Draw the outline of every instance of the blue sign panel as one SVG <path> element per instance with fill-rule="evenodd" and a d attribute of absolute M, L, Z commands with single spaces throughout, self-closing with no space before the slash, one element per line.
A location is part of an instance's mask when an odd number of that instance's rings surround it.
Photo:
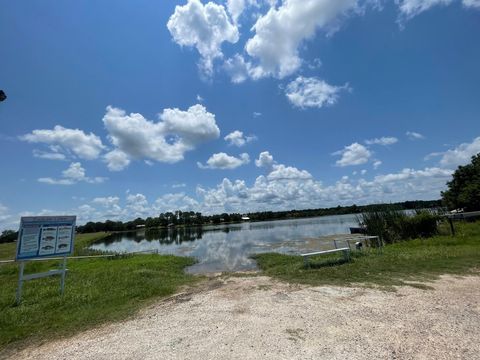
<path fill-rule="evenodd" d="M 19 234 L 17 244 L 16 260 L 30 259 L 57 256 L 64 256 L 72 254 L 75 231 L 76 216 L 36 216 L 32 217 L 22 217 L 21 220 Z"/>

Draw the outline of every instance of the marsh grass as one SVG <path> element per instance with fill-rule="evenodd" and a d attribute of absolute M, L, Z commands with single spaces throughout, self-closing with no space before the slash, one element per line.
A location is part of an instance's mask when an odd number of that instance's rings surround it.
<path fill-rule="evenodd" d="M 372 235 L 379 236 L 383 241 L 388 244 L 403 240 L 418 238 L 427 238 L 439 234 L 438 225 L 440 218 L 438 214 L 433 211 L 425 210 L 418 210 L 413 214 L 407 214 L 402 211 L 388 210 L 364 213 L 357 217 L 358 222 L 366 226 L 368 235 Z"/>

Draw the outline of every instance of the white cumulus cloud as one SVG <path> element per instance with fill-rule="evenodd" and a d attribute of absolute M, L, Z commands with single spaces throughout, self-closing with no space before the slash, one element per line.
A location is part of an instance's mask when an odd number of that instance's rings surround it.
<path fill-rule="evenodd" d="M 103 156 L 104 161 L 107 163 L 107 166 L 110 171 L 120 171 L 124 169 L 130 164 L 130 160 L 128 155 L 124 152 L 118 149 L 114 149 Z"/>
<path fill-rule="evenodd" d="M 334 153 L 333 155 L 341 155 L 340 159 L 336 161 L 336 165 L 342 167 L 347 166 L 358 165 L 366 163 L 370 158 L 372 154 L 370 150 L 364 146 L 360 144 L 355 142 L 347 146 L 343 149 Z"/>
<path fill-rule="evenodd" d="M 235 23 L 238 19 L 241 14 L 242 14 L 244 10 L 246 5 L 246 1 L 244 0 L 227 0 L 227 9 Z"/>
<path fill-rule="evenodd" d="M 252 67 L 251 63 L 245 60 L 243 56 L 239 54 L 235 54 L 233 57 L 229 58 L 224 62 L 223 66 L 225 70 L 230 77 L 232 83 L 238 84 L 243 82 L 251 76 L 253 76 Z"/>
<path fill-rule="evenodd" d="M 301 108 L 313 107 L 320 108 L 324 106 L 335 104 L 338 100 L 339 92 L 343 90 L 348 89 L 348 85 L 340 86 L 334 86 L 314 77 L 307 78 L 307 77 L 300 76 L 288 84 L 285 90 L 285 94 L 290 102 L 295 106 Z"/>
<path fill-rule="evenodd" d="M 156 122 L 148 120 L 138 113 L 127 114 L 124 110 L 109 106 L 103 120 L 111 141 L 115 148 L 114 150 L 105 155 L 104 159 L 107 163 L 110 170 L 118 171 L 126 167 L 132 159 L 149 159 L 161 162 L 173 163 L 183 160 L 185 152 L 193 150 L 199 144 L 219 137 L 220 131 L 215 121 L 215 115 L 208 112 L 204 106 L 197 104 L 184 111 L 177 109 L 166 109 L 159 115 L 160 121 Z"/>
<path fill-rule="evenodd" d="M 183 211 L 194 211 L 199 208 L 198 202 L 194 199 L 182 192 L 180 193 L 172 193 L 166 194 L 158 198 L 155 202 L 153 206 L 157 213 L 164 212 L 174 212 L 178 210 Z"/>
<path fill-rule="evenodd" d="M 299 69 L 302 63 L 299 53 L 299 48 L 303 41 L 312 38 L 318 30 L 329 32 L 338 25 L 338 20 L 352 10 L 357 9 L 357 0 L 284 0 L 278 8 L 274 4 L 267 13 L 259 17 L 252 29 L 255 31 L 255 35 L 247 41 L 245 48 L 248 54 L 259 62 L 253 73 L 254 79 L 266 76 L 274 76 L 280 78 L 290 75 Z"/>
<path fill-rule="evenodd" d="M 452 174 L 452 170 L 438 168 L 434 167 L 435 168 L 426 168 L 422 170 L 418 170 L 406 168 L 397 173 L 395 173 L 384 175 L 379 175 L 375 177 L 375 181 L 382 184 L 393 182 L 401 180 L 405 180 L 417 178 L 432 178 L 430 177 L 439 178 L 443 178 L 448 177 Z"/>
<path fill-rule="evenodd" d="M 259 211 L 314 208 L 356 203 L 363 204 L 378 202 L 403 201 L 409 199 L 431 199 L 438 198 L 446 183 L 451 177 L 451 170 L 434 167 L 417 170 L 407 168 L 395 173 L 377 175 L 371 180 L 360 178 L 351 179 L 347 176 L 342 177 L 332 184 L 325 185 L 320 181 L 315 179 L 308 171 L 281 164 L 274 164 L 266 176 L 260 175 L 250 187 L 245 181 L 225 179 L 215 187 L 211 188 L 197 187 L 197 194 L 200 198 L 199 203 L 201 210 L 206 213 Z M 365 175 L 366 171 L 362 169 L 361 174 Z"/>
<path fill-rule="evenodd" d="M 438 155 L 442 154 L 442 158 L 440 160 L 440 165 L 448 168 L 453 169 L 461 165 L 466 165 L 471 161 L 471 157 L 480 153 L 480 137 L 476 137 L 471 143 L 463 143 L 458 146 L 443 153 L 438 153 Z"/>
<path fill-rule="evenodd" d="M 243 132 L 238 130 L 235 130 L 229 134 L 224 137 L 224 140 L 228 142 L 230 144 L 228 145 L 233 145 L 239 147 L 241 147 L 248 143 L 253 141 L 256 140 L 256 136 L 252 135 L 248 136 L 245 136 Z"/>
<path fill-rule="evenodd" d="M 211 77 L 213 70 L 213 63 L 214 59 L 223 57 L 221 46 L 223 42 L 237 43 L 239 36 L 238 27 L 231 21 L 223 5 L 217 4 L 213 2 L 209 2 L 204 5 L 200 0 L 188 0 L 187 4 L 180 6 L 177 5 L 174 12 L 168 21 L 167 27 L 176 43 L 182 46 L 195 47 L 201 56 L 200 68 L 204 74 Z"/>
<path fill-rule="evenodd" d="M 44 183 L 52 185 L 73 185 L 79 182 L 96 183 L 102 183 L 108 179 L 104 177 L 87 177 L 85 170 L 79 162 L 75 162 L 70 164 L 68 168 L 62 171 L 62 177 L 60 178 L 43 177 L 38 179 L 38 182 Z"/>
<path fill-rule="evenodd" d="M 204 169 L 234 169 L 247 164 L 251 161 L 247 153 L 242 153 L 238 158 L 227 154 L 223 152 L 213 154 L 207 161 L 205 166 L 199 162 L 197 164 L 199 168 Z"/>
<path fill-rule="evenodd" d="M 121 199 L 117 196 L 109 196 L 107 197 L 98 197 L 94 198 L 92 202 L 97 205 L 101 205 L 106 212 L 107 217 L 116 217 L 120 215 L 122 211 L 122 209 L 119 203 Z"/>
<path fill-rule="evenodd" d="M 270 169 L 273 166 L 274 162 L 273 157 L 268 151 L 264 151 L 259 154 L 259 158 L 256 160 L 255 161 L 255 165 L 258 167 Z"/>
<path fill-rule="evenodd" d="M 336 181 L 326 184 L 315 178 L 306 170 L 287 165 L 274 163 L 273 158 L 268 152 L 264 152 L 264 159 L 271 158 L 265 162 L 270 165 L 266 175 L 259 175 L 251 185 L 240 179 L 232 180 L 225 178 L 217 185 L 210 188 L 197 185 L 196 196 L 190 196 L 184 193 L 168 193 L 160 196 L 151 204 L 142 193 L 126 193 L 125 206 L 121 206 L 119 196 L 96 197 L 90 204 L 84 204 L 73 210 L 78 216 L 80 222 L 102 219 L 130 220 L 139 217 L 157 216 L 159 212 L 180 210 L 184 211 L 193 210 L 207 214 L 227 212 L 241 212 L 314 208 L 344 205 L 402 201 L 413 199 L 434 199 L 440 197 L 440 191 L 444 190 L 446 181 L 450 180 L 453 170 L 439 167 L 429 167 L 422 169 L 405 168 L 396 172 L 379 174 L 371 179 L 364 178 L 366 170 L 359 171 L 362 176 L 353 177 L 343 176 Z M 2 218 L 12 219 L 7 209 L 0 204 L 0 227 Z M 82 178 L 82 171 L 76 168 L 69 173 L 74 178 Z M 58 213 L 59 212 L 46 209 L 36 213 L 30 212 L 29 215 Z"/>
<path fill-rule="evenodd" d="M 366 140 L 365 141 L 366 144 L 369 145 L 380 145 L 385 146 L 394 144 L 398 142 L 398 139 L 395 137 L 380 137 L 382 138 L 377 138 Z"/>
<path fill-rule="evenodd" d="M 406 132 L 407 137 L 411 140 L 420 140 L 425 139 L 425 136 L 417 132 L 409 131 Z"/>
<path fill-rule="evenodd" d="M 105 148 L 100 138 L 92 133 L 88 134 L 78 129 L 70 129 L 57 125 L 53 130 L 41 129 L 33 130 L 31 133 L 21 136 L 20 139 L 31 143 L 41 143 L 55 146 L 59 153 L 73 154 L 83 159 L 90 160 L 98 158 L 101 152 Z M 44 159 L 46 156 L 52 158 L 53 154 L 47 155 L 43 154 Z M 59 155 L 55 155 L 59 159 Z"/>
<path fill-rule="evenodd" d="M 300 170 L 294 167 L 288 166 L 281 164 L 276 164 L 272 166 L 272 171 L 267 175 L 267 179 L 271 181 L 282 180 L 304 180 L 311 179 L 312 175 L 308 171 L 304 170 Z"/>
<path fill-rule="evenodd" d="M 140 193 L 135 194 L 128 194 L 126 198 L 126 205 L 124 211 L 132 217 L 134 218 L 139 217 L 143 217 L 148 216 L 152 214 L 152 210 L 145 195 Z"/>
<path fill-rule="evenodd" d="M 78 161 L 70 164 L 69 168 L 63 171 L 62 172 L 63 177 L 77 181 L 81 180 L 85 178 L 85 170 Z"/>

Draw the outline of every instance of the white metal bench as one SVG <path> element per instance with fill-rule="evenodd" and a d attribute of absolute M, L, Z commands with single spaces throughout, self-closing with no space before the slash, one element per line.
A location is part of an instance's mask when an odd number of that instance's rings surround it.
<path fill-rule="evenodd" d="M 376 248 L 377 247 L 381 249 L 383 247 L 383 243 L 378 236 L 356 235 L 349 235 L 339 238 L 335 238 L 334 241 L 333 239 L 335 248 L 339 247 L 338 246 L 338 242 L 342 242 L 343 241 L 352 251 L 351 242 L 357 243 L 357 242 L 362 244 L 362 246 L 365 245 L 370 244 L 371 247 L 374 242 Z"/>
<path fill-rule="evenodd" d="M 308 261 L 311 256 L 321 255 L 325 254 L 329 254 L 338 252 L 342 252 L 345 261 L 349 261 L 350 259 L 350 248 L 346 247 L 342 248 L 338 248 L 329 250 L 313 252 L 310 253 L 300 254 L 303 257 L 305 266 L 306 266 L 310 263 Z"/>

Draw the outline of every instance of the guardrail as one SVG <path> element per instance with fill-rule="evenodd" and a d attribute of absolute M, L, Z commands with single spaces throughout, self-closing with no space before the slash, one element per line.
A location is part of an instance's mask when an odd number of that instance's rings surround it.
<path fill-rule="evenodd" d="M 455 220 L 463 220 L 469 218 L 476 217 L 480 217 L 480 211 L 475 211 L 471 212 L 468 212 L 450 213 L 443 215 L 448 219 L 452 235 L 454 236 L 455 234 L 455 228 L 453 222 Z"/>
<path fill-rule="evenodd" d="M 467 212 L 451 213 L 443 215 L 454 220 L 459 219 L 461 219 L 473 217 L 480 217 L 480 211 L 475 211 L 471 212 Z"/>

